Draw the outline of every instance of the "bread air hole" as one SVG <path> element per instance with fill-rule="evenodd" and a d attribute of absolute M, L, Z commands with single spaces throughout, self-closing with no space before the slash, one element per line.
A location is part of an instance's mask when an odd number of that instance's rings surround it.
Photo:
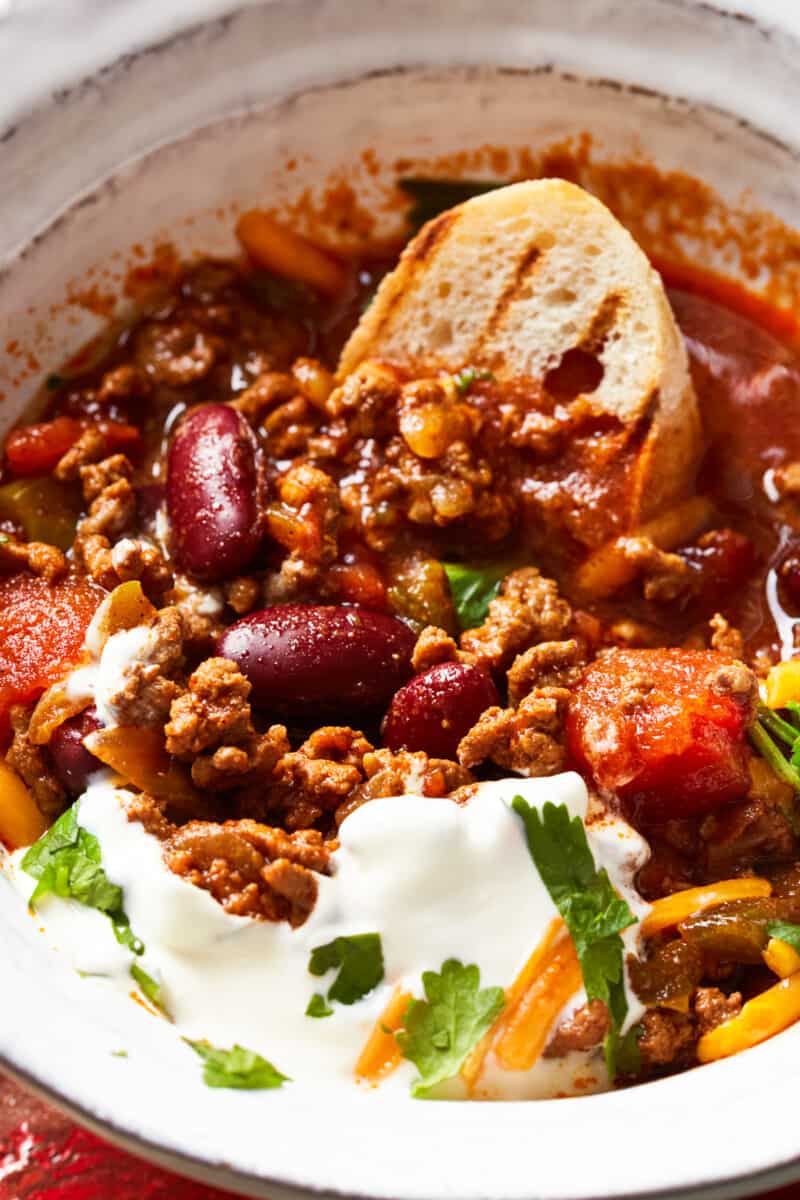
<path fill-rule="evenodd" d="M 552 307 L 558 307 L 573 304 L 577 299 L 577 294 L 574 290 L 564 287 L 558 287 L 547 292 L 543 298 L 545 303 Z"/>
<path fill-rule="evenodd" d="M 451 322 L 445 319 L 439 319 L 432 327 L 429 334 L 429 342 L 432 347 L 437 348 L 449 343 L 452 339 L 453 333 Z"/>
<path fill-rule="evenodd" d="M 602 381 L 604 374 L 603 364 L 597 356 L 579 348 L 574 348 L 565 352 L 558 365 L 546 373 L 544 380 L 544 386 L 549 395 L 559 402 L 571 401 L 579 395 L 589 394 L 595 391 Z"/>

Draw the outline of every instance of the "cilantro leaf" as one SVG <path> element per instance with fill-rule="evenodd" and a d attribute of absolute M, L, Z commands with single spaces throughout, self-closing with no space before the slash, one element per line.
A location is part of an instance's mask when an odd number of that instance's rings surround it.
<path fill-rule="evenodd" d="M 416 177 L 404 177 L 397 180 L 397 186 L 414 202 L 407 215 L 407 221 L 412 232 L 416 233 L 426 222 L 458 204 L 477 195 L 506 186 L 506 181 L 439 179 Z"/>
<path fill-rule="evenodd" d="M 320 993 L 314 993 L 309 1002 L 306 1010 L 305 1015 L 312 1018 L 323 1018 L 332 1015 L 334 1010 L 329 1006 L 324 996 Z"/>
<path fill-rule="evenodd" d="M 474 628 L 482 623 L 487 615 L 490 601 L 498 594 L 502 581 L 512 568 L 508 563 L 500 563 L 477 568 L 462 564 L 443 562 L 443 567 L 447 576 L 460 628 L 464 630 Z"/>
<path fill-rule="evenodd" d="M 544 804 L 541 814 L 519 795 L 512 800 L 512 808 L 523 820 L 530 853 L 538 872 L 572 937 L 580 964 L 588 1000 L 601 999 L 608 1007 L 612 1028 L 605 1045 L 609 1074 L 613 1079 L 615 1041 L 628 1011 L 624 982 L 624 946 L 619 933 L 636 921 L 627 902 L 616 894 L 605 869 L 597 871 L 581 818 L 571 818 L 565 805 Z"/>
<path fill-rule="evenodd" d="M 363 934 L 338 937 L 331 942 L 313 949 L 310 957 L 308 971 L 315 976 L 321 976 L 330 970 L 338 968 L 338 974 L 327 994 L 327 1000 L 351 1005 L 373 990 L 384 977 L 384 964 L 381 939 L 378 933 Z"/>
<path fill-rule="evenodd" d="M 109 880 L 101 864 L 101 848 L 96 838 L 77 823 L 77 803 L 71 806 L 36 843 L 29 848 L 22 860 L 22 869 L 38 881 L 30 900 L 31 907 L 48 894 L 70 899 L 106 914 L 111 921 L 115 936 L 120 943 L 127 946 L 136 954 L 142 954 L 144 947 L 132 932 L 124 910 L 122 889 Z"/>
<path fill-rule="evenodd" d="M 452 376 L 457 392 L 463 396 L 467 394 L 475 382 L 495 380 L 495 375 L 489 370 L 484 368 L 466 367 Z"/>
<path fill-rule="evenodd" d="M 800 747 L 797 740 L 800 736 L 800 731 L 796 731 L 793 726 L 761 705 L 757 719 L 748 731 L 748 735 L 755 749 L 767 762 L 779 777 L 789 784 L 796 792 L 800 792 L 800 756 L 795 757 Z M 776 738 L 790 746 L 791 761 L 785 755 Z M 790 737 L 787 730 L 794 736 Z"/>
<path fill-rule="evenodd" d="M 207 1040 L 182 1039 L 204 1060 L 203 1080 L 208 1087 L 258 1090 L 278 1088 L 290 1080 L 262 1056 L 237 1044 L 227 1050 L 214 1047 Z"/>
<path fill-rule="evenodd" d="M 130 967 L 130 974 L 139 987 L 146 998 L 166 1015 L 166 1010 L 162 997 L 161 984 L 146 972 L 137 962 L 133 962 Z"/>
<path fill-rule="evenodd" d="M 45 386 L 48 391 L 57 391 L 65 384 L 66 380 L 61 376 L 56 373 L 51 373 L 46 377 Z"/>
<path fill-rule="evenodd" d="M 770 936 L 780 940 L 791 946 L 795 950 L 800 952 L 800 925 L 778 920 L 767 922 L 766 930 Z"/>
<path fill-rule="evenodd" d="M 422 1098 L 427 1097 L 433 1087 L 457 1074 L 468 1054 L 491 1026 L 505 1005 L 505 993 L 501 987 L 480 988 L 480 972 L 477 965 L 464 965 L 456 959 L 449 959 L 442 966 L 440 973 L 424 972 L 422 977 L 426 1000 L 411 999 L 405 1015 L 404 1028 L 395 1034 L 403 1056 L 416 1065 L 419 1075 L 412 1085 L 412 1095 Z"/>

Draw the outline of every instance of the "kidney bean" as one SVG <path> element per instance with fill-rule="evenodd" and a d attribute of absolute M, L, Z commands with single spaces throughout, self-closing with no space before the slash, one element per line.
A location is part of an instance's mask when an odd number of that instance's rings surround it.
<path fill-rule="evenodd" d="M 500 704 L 500 697 L 491 676 L 480 667 L 454 662 L 438 664 L 419 675 L 395 694 L 383 724 L 382 731 L 384 744 L 391 750 L 424 751 L 432 757 L 455 759 L 459 742 L 486 708 Z"/>
<path fill-rule="evenodd" d="M 411 674 L 410 657 L 416 640 L 411 630 L 394 617 L 356 606 L 291 605 L 267 607 L 235 622 L 220 636 L 216 653 L 237 663 L 252 685 L 252 701 L 257 705 L 271 707 L 301 720 L 321 712 L 337 713 L 345 724 L 351 711 L 380 710 Z"/>
<path fill-rule="evenodd" d="M 194 409 L 179 425 L 170 447 L 167 470 L 167 509 L 171 525 L 173 552 L 180 567 L 200 580 L 214 582 L 243 571 L 254 557 L 261 539 L 258 498 L 259 478 L 255 436 L 243 416 L 228 404 L 210 404 Z"/>
<path fill-rule="evenodd" d="M 59 725 L 50 738 L 49 747 L 55 773 L 59 781 L 69 794 L 76 796 L 81 794 L 86 788 L 88 775 L 101 768 L 103 764 L 84 747 L 83 739 L 91 733 L 101 728 L 101 724 L 97 717 L 96 711 L 93 707 Z"/>

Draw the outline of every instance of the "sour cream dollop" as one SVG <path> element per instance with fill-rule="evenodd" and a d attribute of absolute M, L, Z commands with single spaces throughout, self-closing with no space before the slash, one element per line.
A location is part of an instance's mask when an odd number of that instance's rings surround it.
<path fill-rule="evenodd" d="M 319 877 L 318 904 L 300 929 L 228 915 L 207 893 L 170 872 L 163 862 L 160 843 L 135 822 L 129 822 L 120 801 L 125 795 L 108 779 L 96 780 L 79 801 L 78 822 L 98 839 L 108 879 L 121 886 L 131 927 L 147 948 L 140 965 L 161 982 L 163 1000 L 181 1035 L 226 1047 L 236 1042 L 262 1054 L 298 1083 L 354 1085 L 354 1064 L 396 987 L 422 997 L 422 972 L 439 970 L 448 958 L 479 966 L 482 986 L 509 987 L 558 914 L 529 854 L 523 823 L 510 806 L 515 795 L 540 809 L 548 800 L 586 821 L 589 796 L 579 775 L 566 773 L 546 779 L 508 779 L 478 784 L 468 805 L 413 795 L 376 799 L 360 807 L 343 823 L 330 877 Z M 338 937 L 373 932 L 381 934 L 386 977 L 372 992 L 352 1006 L 336 1005 L 332 1016 L 322 1020 L 304 1015 L 313 992 L 326 990 L 333 978 L 312 977 L 308 969 L 311 950 Z M 74 968 L 111 977 L 128 995 L 130 955 L 117 945 L 107 919 L 70 901 L 48 897 L 38 913 L 47 933 Z M 527 1098 L 590 1090 L 606 1083 L 600 1054 L 541 1060 L 528 1072 L 501 1071 L 489 1057 L 476 1094 L 490 1098 Z M 603 867 L 639 919 L 648 909 L 633 889 L 633 878 L 649 854 L 646 844 L 625 822 L 607 817 L 587 824 L 588 841 L 598 869 Z M 380 1089 L 407 1091 L 415 1068 L 405 1061 Z M 643 1009 L 628 987 L 629 1025 L 639 1018 Z M 637 951 L 638 923 L 622 934 L 627 951 Z M 14 859 L 19 888 L 30 894 L 33 886 Z M 578 991 L 564 1011 L 576 1008 L 586 997 Z"/>

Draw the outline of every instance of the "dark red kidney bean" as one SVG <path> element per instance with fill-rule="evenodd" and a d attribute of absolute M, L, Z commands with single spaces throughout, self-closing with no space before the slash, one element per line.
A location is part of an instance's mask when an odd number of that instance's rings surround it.
<path fill-rule="evenodd" d="M 397 692 L 392 701 L 382 727 L 383 743 L 391 750 L 423 751 L 433 757 L 455 759 L 458 744 L 486 708 L 500 704 L 500 697 L 491 676 L 480 667 L 454 662 L 437 665 L 419 675 Z"/>
<path fill-rule="evenodd" d="M 49 748 L 55 774 L 66 791 L 72 795 L 80 795 L 86 788 L 88 775 L 101 768 L 103 764 L 84 747 L 83 740 L 86 736 L 102 727 L 93 707 L 61 724 L 52 735 L 49 744 Z"/>
<path fill-rule="evenodd" d="M 318 713 L 337 713 L 342 724 L 348 723 L 352 711 L 369 711 L 384 708 L 394 693 L 411 675 L 410 659 L 416 637 L 402 622 L 386 614 L 359 607 L 291 604 L 269 607 L 244 617 L 229 627 L 217 642 L 217 654 L 236 662 L 253 687 L 251 699 L 255 705 L 272 707 L 300 720 Z"/>
<path fill-rule="evenodd" d="M 210 404 L 192 410 L 180 424 L 173 438 L 168 457 L 166 491 L 173 552 L 179 566 L 200 580 L 212 582 L 237 574 L 247 567 L 257 551 L 261 537 L 258 500 L 259 478 L 255 436 L 244 418 L 237 410 L 226 404 Z"/>

